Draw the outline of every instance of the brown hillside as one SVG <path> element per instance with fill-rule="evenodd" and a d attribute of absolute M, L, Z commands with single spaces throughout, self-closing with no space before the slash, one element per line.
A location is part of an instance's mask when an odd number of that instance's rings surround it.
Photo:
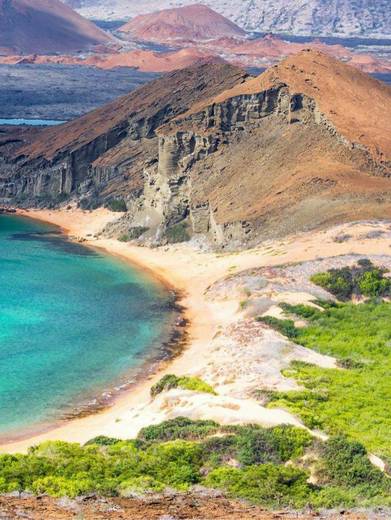
<path fill-rule="evenodd" d="M 164 42 L 172 40 L 207 40 L 225 37 L 244 37 L 246 33 L 238 26 L 223 16 L 217 13 L 207 6 L 199 4 L 196 4 L 183 7 L 170 9 L 165 9 L 154 13 L 138 16 L 120 28 L 119 31 L 126 33 L 139 40 Z"/>
<path fill-rule="evenodd" d="M 31 159 L 42 157 L 50 161 L 58 154 L 69 153 L 84 146 L 113 129 L 123 125 L 124 131 L 137 133 L 137 128 L 145 123 L 147 119 L 153 118 L 158 114 L 167 121 L 189 109 L 193 104 L 209 98 L 214 92 L 222 92 L 228 87 L 240 83 L 247 76 L 241 69 L 225 64 L 216 64 L 212 66 L 206 64 L 199 67 L 193 67 L 170 73 L 112 102 L 77 119 L 59 126 L 49 128 L 42 133 L 40 138 L 27 147 L 21 149 L 20 153 Z"/>
<path fill-rule="evenodd" d="M 218 104 L 226 100 L 240 95 L 257 93 L 279 84 L 284 83 L 288 85 L 291 94 L 302 93 L 314 99 L 322 112 L 335 127 L 339 133 L 351 142 L 365 146 L 380 160 L 391 161 L 391 87 L 348 65 L 326 54 L 312 50 L 305 50 L 284 60 L 278 65 L 271 67 L 261 75 L 231 89 L 209 100 L 208 104 Z M 198 111 L 202 106 L 194 106 L 193 112 Z"/>
<path fill-rule="evenodd" d="M 238 248 L 257 243 L 262 239 L 341 222 L 378 218 L 391 218 L 391 198 L 390 125 L 391 117 L 390 88 L 349 66 L 316 51 L 299 53 L 255 78 L 250 78 L 241 70 L 226 64 L 210 64 L 171 73 L 75 121 L 39 132 L 24 145 L 4 145 L 7 156 L 2 169 L 0 164 L 0 196 L 35 196 L 66 194 L 96 202 L 119 196 L 127 201 L 129 210 L 121 229 L 121 234 L 133 226 L 148 230 L 143 240 L 163 244 L 167 231 L 179 224 L 186 227 L 190 235 L 203 234 L 220 247 Z"/>
<path fill-rule="evenodd" d="M 23 54 L 69 52 L 84 50 L 96 45 L 111 42 L 111 37 L 91 22 L 85 19 L 59 0 L 0 0 L 0 54 Z"/>

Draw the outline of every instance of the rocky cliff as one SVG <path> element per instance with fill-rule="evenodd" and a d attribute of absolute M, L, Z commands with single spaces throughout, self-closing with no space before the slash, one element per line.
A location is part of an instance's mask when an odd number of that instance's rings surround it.
<path fill-rule="evenodd" d="M 102 202 L 113 197 L 126 199 L 128 211 L 117 226 L 107 231 L 154 244 L 201 236 L 219 248 L 236 248 L 254 244 L 265 238 L 338 222 L 391 216 L 391 88 L 332 58 L 315 51 L 304 51 L 254 78 L 228 65 L 203 66 L 171 74 L 110 105 L 63 127 L 43 131 L 26 144 L 16 146 L 12 141 L 5 146 L 0 196 L 12 197 L 68 194 L 78 199 Z"/>

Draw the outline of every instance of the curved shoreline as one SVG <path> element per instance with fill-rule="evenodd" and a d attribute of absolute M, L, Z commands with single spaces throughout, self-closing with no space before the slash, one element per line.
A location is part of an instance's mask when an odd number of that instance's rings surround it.
<path fill-rule="evenodd" d="M 150 269 L 121 255 L 112 254 L 109 249 L 86 243 L 80 243 L 81 246 L 117 260 L 138 273 L 160 288 L 164 288 L 169 296 L 168 309 L 169 319 L 163 328 L 160 338 L 154 341 L 151 351 L 147 353 L 140 366 L 136 368 L 130 368 L 127 373 L 115 379 L 98 393 L 91 391 L 84 399 L 82 395 L 74 403 L 70 403 L 62 414 L 55 418 L 39 423 L 24 426 L 22 431 L 12 430 L 8 433 L 0 434 L 0 447 L 22 442 L 38 437 L 50 431 L 61 428 L 66 424 L 77 419 L 82 419 L 99 413 L 103 413 L 115 405 L 116 401 L 136 388 L 145 378 L 145 374 L 151 377 L 161 370 L 176 357 L 181 354 L 186 345 L 188 324 L 186 316 L 186 310 L 180 303 L 184 296 L 169 281 L 156 274 Z M 53 232 L 56 236 L 61 234 L 65 239 L 76 243 L 80 242 L 71 237 L 71 230 L 55 224 L 49 220 L 33 216 L 28 212 L 16 210 L 8 213 L 11 215 L 30 220 L 45 223 L 53 227 Z"/>
<path fill-rule="evenodd" d="M 211 253 L 197 252 L 188 244 L 153 249 L 135 246 L 110 239 L 93 238 L 110 221 L 119 216 L 102 209 L 89 214 L 80 210 L 28 211 L 21 214 L 57 225 L 72 237 L 80 237 L 82 244 L 100 249 L 130 262 L 181 293 L 186 317 L 189 321 L 187 346 L 178 357 L 163 364 L 155 374 L 149 374 L 129 391 L 124 392 L 110 408 L 86 417 L 73 419 L 40 435 L 29 437 L 21 441 L 0 445 L 0 452 L 24 452 L 30 446 L 46 440 L 63 440 L 83 443 L 98 435 L 104 435 L 122 438 L 131 438 L 136 436 L 141 427 L 162 421 L 162 415 L 153 407 L 149 392 L 151 386 L 163 375 L 168 372 L 183 375 L 197 372 L 210 362 L 213 343 L 216 333 L 234 323 L 238 318 L 240 295 L 233 295 L 225 301 L 213 301 L 207 298 L 205 293 L 212 284 L 232 274 L 255 267 L 276 266 L 285 263 L 315 259 L 320 256 L 326 257 L 355 252 L 359 254 L 382 253 L 385 247 L 391 247 L 391 239 L 361 240 L 362 231 L 373 225 L 366 223 L 347 224 L 320 231 L 307 233 L 262 245 L 257 248 L 236 253 Z M 348 242 L 336 243 L 332 238 L 345 227 L 349 227 L 349 233 L 354 232 L 357 237 Z M 386 227 L 389 223 L 380 222 L 375 225 Z M 278 254 L 270 250 L 271 244 L 278 250 Z M 253 403 L 249 402 L 249 413 Z"/>

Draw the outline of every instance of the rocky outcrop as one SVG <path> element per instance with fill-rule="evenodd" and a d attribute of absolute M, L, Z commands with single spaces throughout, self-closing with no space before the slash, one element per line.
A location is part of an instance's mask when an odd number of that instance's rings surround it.
<path fill-rule="evenodd" d="M 238 68 L 223 64 L 208 64 L 169 74 L 105 106 L 71 122 L 42 131 L 39 135 L 26 134 L 10 143 L 6 136 L 0 142 L 0 160 L 2 164 L 0 172 L 0 198 L 22 198 L 33 204 L 36 197 L 55 199 L 70 195 L 82 196 L 89 192 L 104 196 L 106 190 L 111 193 L 110 183 L 115 181 L 121 194 L 127 191 L 128 198 L 142 189 L 143 183 L 141 178 L 144 162 L 156 160 L 157 150 L 154 140 L 156 128 L 189 109 L 193 102 L 209 97 L 244 80 L 247 74 Z"/>
<path fill-rule="evenodd" d="M 130 95 L 71 123 L 42 132 L 24 144 L 4 140 L 5 157 L 0 172 L 0 197 L 27 197 L 30 203 L 37 196 L 62 197 L 68 195 L 91 206 L 116 198 L 125 199 L 128 211 L 119 223 L 106 230 L 108 234 L 141 241 L 152 245 L 198 237 L 218 248 L 238 248 L 255 244 L 264 238 L 351 220 L 391 217 L 391 132 L 390 123 L 391 89 L 352 68 L 318 52 L 309 51 L 288 59 L 255 79 L 228 65 L 203 66 L 167 75 Z"/>

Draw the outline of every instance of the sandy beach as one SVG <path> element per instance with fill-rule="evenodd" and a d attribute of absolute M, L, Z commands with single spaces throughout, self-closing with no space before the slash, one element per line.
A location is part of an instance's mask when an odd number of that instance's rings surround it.
<path fill-rule="evenodd" d="M 45 440 L 63 440 L 83 443 L 99 434 L 132 439 L 142 427 L 179 415 L 186 415 L 192 418 L 214 419 L 224 423 L 255 422 L 267 425 L 283 423 L 300 424 L 298 420 L 285 411 L 265 408 L 251 395 L 251 389 L 262 384 L 262 367 L 268 368 L 267 346 L 278 339 L 282 353 L 287 347 L 280 338 L 270 337 L 271 332 L 262 330 L 251 331 L 240 303 L 244 299 L 239 290 L 228 291 L 223 295 L 213 297 L 210 287 L 225 278 L 245 270 L 351 254 L 372 255 L 388 255 L 391 247 L 390 222 L 377 222 L 348 224 L 265 243 L 256 248 L 238 253 L 199 252 L 189 243 L 151 249 L 96 236 L 103 227 L 119 216 L 104 209 L 88 212 L 73 210 L 33 210 L 22 214 L 60 226 L 71 238 L 125 259 L 181 292 L 189 324 L 189 342 L 183 353 L 161 369 L 121 395 L 110 408 L 89 416 L 68 421 L 42 434 L 0 446 L 0 452 L 18 452 Z M 149 394 L 150 388 L 164 373 L 199 375 L 217 389 L 218 396 L 173 390 L 152 401 Z M 221 375 L 220 366 L 239 364 L 241 359 L 248 360 L 248 372 Z M 333 359 L 318 355 L 309 359 L 324 366 L 333 366 Z M 289 383 L 277 375 L 280 365 L 276 362 L 273 389 Z M 235 339 L 232 330 L 245 331 L 246 339 L 232 344 L 228 350 L 231 338 Z M 251 371 L 252 359 L 259 360 L 262 347 L 263 359 L 256 376 Z M 292 351 L 291 357 L 305 359 L 315 353 Z M 252 388 L 243 389 L 243 381 L 252 383 Z M 300 294 L 300 300 L 306 299 L 306 294 Z M 340 236 L 348 236 L 348 239 L 338 240 Z M 298 298 L 287 293 L 286 298 Z"/>

